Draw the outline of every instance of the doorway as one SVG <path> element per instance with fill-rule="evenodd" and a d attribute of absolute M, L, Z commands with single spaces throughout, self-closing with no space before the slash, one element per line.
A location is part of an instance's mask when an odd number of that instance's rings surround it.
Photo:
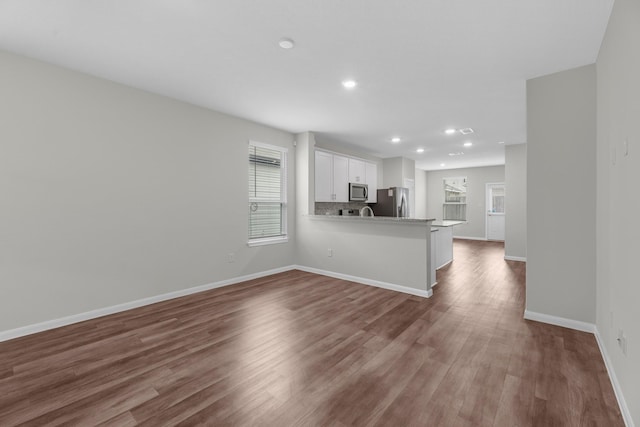
<path fill-rule="evenodd" d="M 504 183 L 486 183 L 486 205 L 487 209 L 486 216 L 486 236 L 487 240 L 504 241 L 505 237 L 505 187 Z"/>

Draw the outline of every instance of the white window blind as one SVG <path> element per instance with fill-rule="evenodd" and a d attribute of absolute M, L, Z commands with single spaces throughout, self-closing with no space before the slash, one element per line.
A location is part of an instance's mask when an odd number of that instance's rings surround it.
<path fill-rule="evenodd" d="M 455 220 L 466 221 L 466 210 L 467 188 L 467 181 L 466 177 L 455 177 L 451 178 L 443 178 L 444 191 L 443 220 Z"/>
<path fill-rule="evenodd" d="M 283 148 L 254 142 L 250 142 L 249 147 L 248 189 L 249 193 L 249 241 L 267 241 L 280 240 L 286 237 L 287 232 L 286 221 L 286 203 L 287 151 Z"/>

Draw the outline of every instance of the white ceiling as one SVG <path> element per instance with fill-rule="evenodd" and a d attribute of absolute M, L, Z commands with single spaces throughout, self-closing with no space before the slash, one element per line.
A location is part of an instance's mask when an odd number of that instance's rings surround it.
<path fill-rule="evenodd" d="M 416 166 L 427 170 L 445 168 L 504 164 L 504 144 L 526 143 L 525 79 L 595 62 L 614 0 L 172 0 L 0 0 L 0 48 L 297 133 L 311 129 L 324 139 L 347 144 L 366 153 L 382 157 L 404 156 L 416 160 Z M 447 136 L 442 132 L 447 128 L 474 128 L 475 134 Z M 277 43 L 284 36 L 296 40 L 293 50 L 282 50 Z M 340 82 L 349 77 L 359 81 L 357 89 L 345 91 Z M 401 144 L 389 143 L 392 136 L 402 137 Z M 447 153 L 463 151 L 465 155 L 450 157 Z M 473 148 L 461 147 L 466 140 L 473 142 Z M 421 155 L 414 152 L 420 146 L 426 150 Z"/>

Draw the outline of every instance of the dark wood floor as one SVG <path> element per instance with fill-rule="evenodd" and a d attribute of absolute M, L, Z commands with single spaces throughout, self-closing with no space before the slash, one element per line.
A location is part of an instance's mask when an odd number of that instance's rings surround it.
<path fill-rule="evenodd" d="M 0 426 L 24 423 L 31 425 L 253 425 L 276 426 L 301 425 L 460 426 L 620 426 L 624 425 L 597 345 L 590 334 L 523 320 L 525 263 L 503 261 L 503 244 L 492 242 L 455 241 L 455 262 L 438 272 L 439 283 L 431 300 L 297 271 L 289 272 L 158 304 L 38 334 L 0 344 Z"/>

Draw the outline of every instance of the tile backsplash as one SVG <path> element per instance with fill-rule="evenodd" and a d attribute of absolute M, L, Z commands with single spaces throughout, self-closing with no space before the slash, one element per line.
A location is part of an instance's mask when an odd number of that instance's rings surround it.
<path fill-rule="evenodd" d="M 339 215 L 339 211 L 342 209 L 355 209 L 359 210 L 369 204 L 357 202 L 342 203 L 326 202 L 315 202 L 315 215 Z"/>

